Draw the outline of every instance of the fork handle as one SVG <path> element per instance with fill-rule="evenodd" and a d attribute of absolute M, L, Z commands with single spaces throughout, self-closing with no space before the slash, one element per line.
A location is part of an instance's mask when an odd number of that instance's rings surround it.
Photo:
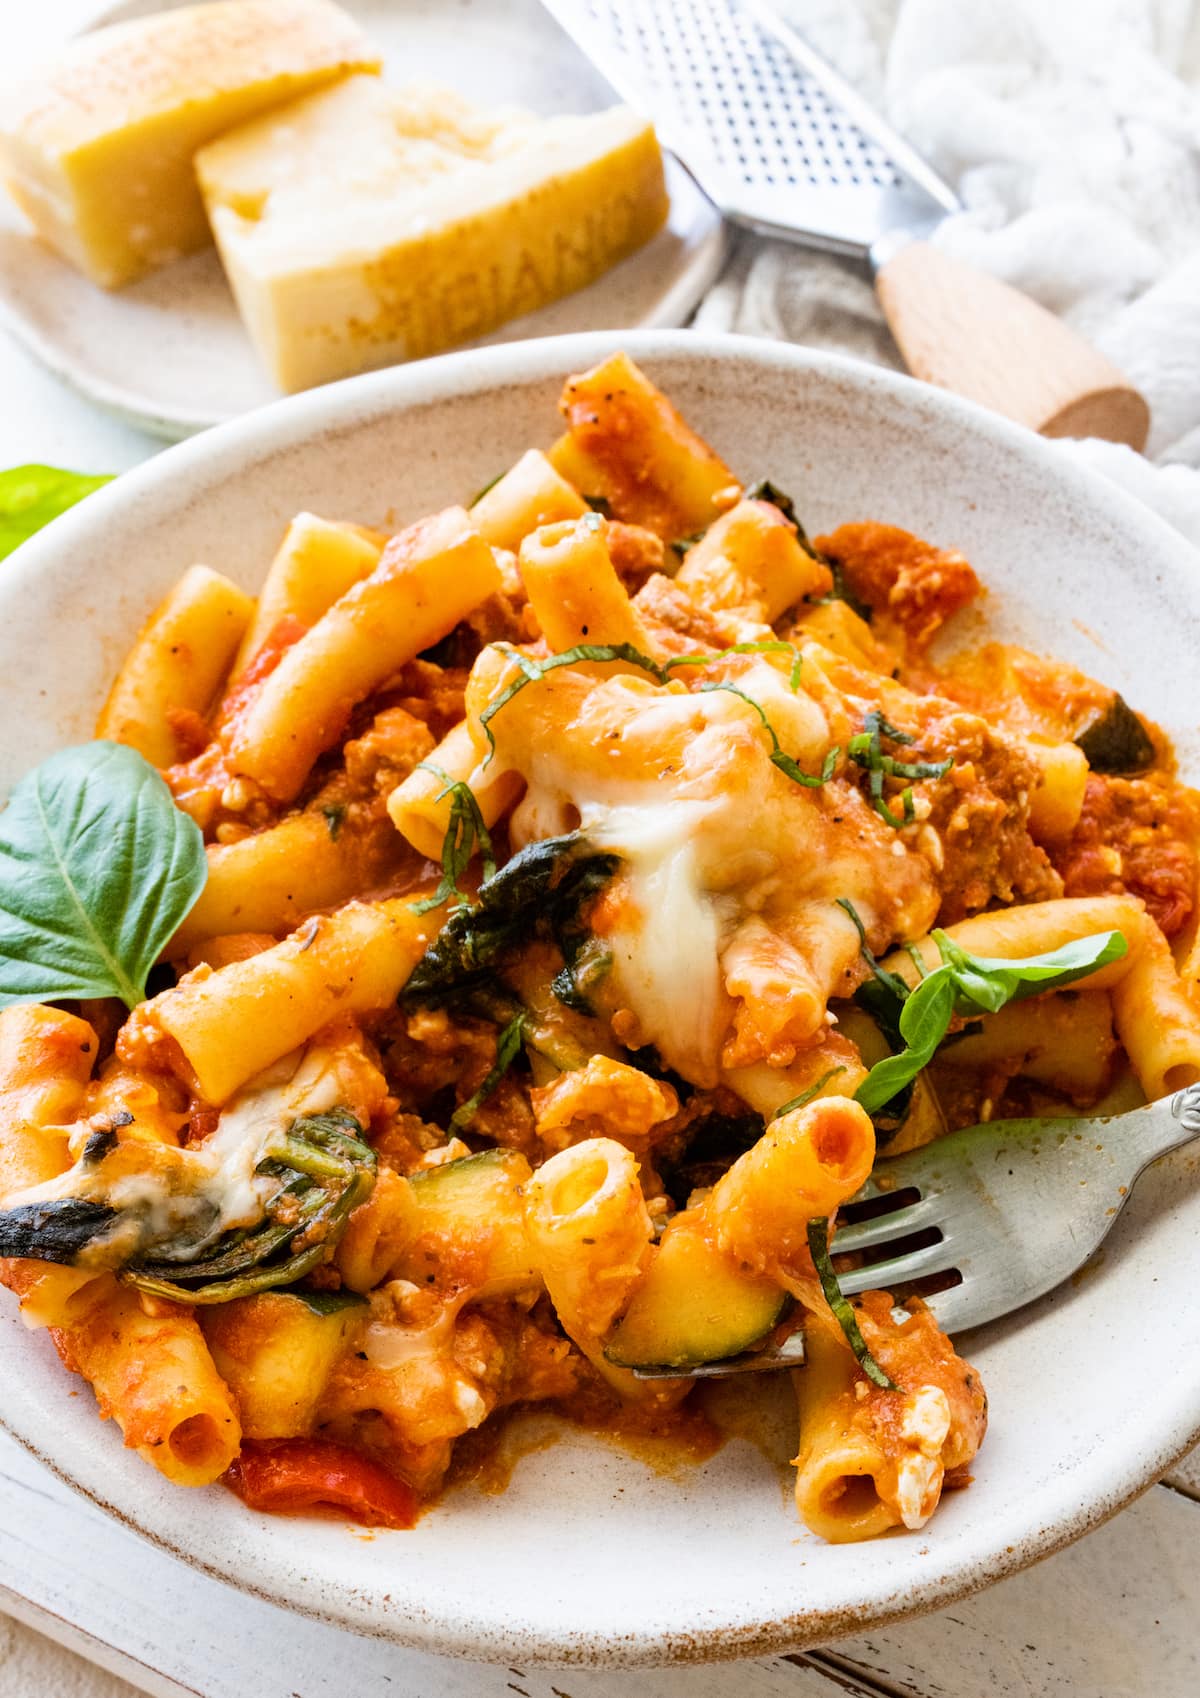
<path fill-rule="evenodd" d="M 1153 1161 L 1172 1150 L 1200 1137 L 1200 1084 L 1194 1084 L 1144 1107 L 1120 1117 L 1120 1150 L 1129 1154 L 1136 1164 L 1131 1180 Z"/>
<path fill-rule="evenodd" d="M 885 317 L 912 375 L 951 390 L 1048 436 L 1096 436 L 1143 450 L 1151 418 L 1146 401 L 1117 368 L 1054 315 L 1014 288 L 957 260 L 927 242 L 913 240 L 882 256 L 876 275 L 876 289 Z"/>

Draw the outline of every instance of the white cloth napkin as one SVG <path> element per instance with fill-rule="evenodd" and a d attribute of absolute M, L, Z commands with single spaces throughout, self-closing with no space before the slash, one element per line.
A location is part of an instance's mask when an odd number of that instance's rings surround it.
<path fill-rule="evenodd" d="M 957 190 L 966 209 L 941 227 L 935 239 L 950 251 L 1018 287 L 1081 331 L 1139 386 L 1153 410 L 1148 459 L 1105 442 L 1063 444 L 1061 451 L 1086 460 L 1140 497 L 1200 547 L 1200 0 L 779 0 L 779 9 L 873 100 Z M 832 260 L 784 244 L 744 239 L 696 316 L 699 326 L 764 335 L 838 350 L 902 370 L 870 285 Z"/>

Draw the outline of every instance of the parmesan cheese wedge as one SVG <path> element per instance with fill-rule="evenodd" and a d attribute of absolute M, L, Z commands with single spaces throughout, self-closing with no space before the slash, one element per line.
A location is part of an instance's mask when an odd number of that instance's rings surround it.
<path fill-rule="evenodd" d="M 212 240 L 191 164 L 196 150 L 224 131 L 352 72 L 379 68 L 356 24 L 329 0 L 216 0 L 101 29 L 75 39 L 50 69 L 0 102 L 0 177 L 44 240 L 99 285 L 114 289 Z"/>
<path fill-rule="evenodd" d="M 662 225 L 669 210 L 661 156 L 653 129 L 625 106 L 585 116 L 542 118 L 514 108 L 480 112 L 447 88 L 419 87 L 393 91 L 371 77 L 355 77 L 229 134 L 197 155 L 197 171 L 222 258 L 247 326 L 265 364 L 282 389 L 295 390 L 373 368 L 442 351 L 580 288 L 647 241 Z"/>

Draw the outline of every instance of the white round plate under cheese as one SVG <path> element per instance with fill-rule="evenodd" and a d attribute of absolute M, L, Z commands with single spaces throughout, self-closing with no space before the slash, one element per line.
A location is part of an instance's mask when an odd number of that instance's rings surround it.
<path fill-rule="evenodd" d="M 18 210 L 0 192 L 0 319 L 49 369 L 118 416 L 166 438 L 178 439 L 279 398 L 242 325 L 215 249 L 185 258 L 114 294 L 96 287 L 36 238 Z M 544 114 L 593 111 L 614 103 L 617 98 L 536 0 L 341 0 L 382 54 L 390 81 L 424 80 L 445 83 L 484 105 L 519 104 Z M 683 325 L 718 271 L 726 247 L 722 221 L 681 167 L 667 159 L 671 212 L 667 225 L 650 243 L 588 287 L 509 323 L 480 341 L 484 344 L 593 329 Z M 164 10 L 187 0 L 124 0 L 97 13 L 94 24 L 117 22 Z"/>

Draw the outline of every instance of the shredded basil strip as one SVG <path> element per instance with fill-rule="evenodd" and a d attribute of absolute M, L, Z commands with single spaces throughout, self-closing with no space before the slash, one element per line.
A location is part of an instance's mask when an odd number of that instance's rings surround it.
<path fill-rule="evenodd" d="M 789 679 L 793 693 L 798 688 L 802 658 L 794 645 L 780 640 L 767 640 L 736 645 L 713 654 L 686 654 L 661 663 L 629 644 L 581 644 L 542 660 L 528 655 L 504 642 L 494 646 L 518 667 L 521 674 L 480 714 L 480 724 L 489 745 L 482 767 L 489 765 L 496 747 L 490 721 L 528 684 L 543 681 L 548 673 L 561 667 L 584 663 L 623 662 L 649 674 L 661 685 L 670 681 L 672 670 L 679 667 L 709 665 L 736 655 L 751 653 L 791 653 L 794 657 Z M 799 783 L 817 785 L 831 775 L 840 749 L 825 761 L 830 770 L 819 780 L 800 773 L 788 756 L 780 754 L 779 743 L 760 706 L 748 696 L 742 696 L 758 713 L 771 736 L 776 750 L 771 759 Z M 724 688 L 743 695 L 733 685 L 703 684 L 700 689 Z"/>
<path fill-rule="evenodd" d="M 489 833 L 473 791 L 465 780 L 453 780 L 440 766 L 423 761 L 415 770 L 428 770 L 444 783 L 434 800 L 438 803 L 448 795 L 452 796 L 449 819 L 443 842 L 441 855 L 442 877 L 432 896 L 412 906 L 414 913 L 423 914 L 437 908 L 453 897 L 461 907 L 470 905 L 470 899 L 459 887 L 459 881 L 468 867 L 477 847 L 481 852 L 485 879 L 495 875 L 496 863 Z"/>
<path fill-rule="evenodd" d="M 777 734 L 762 706 L 746 692 L 731 683 L 720 681 L 704 681 L 697 688 L 697 693 L 724 692 L 735 695 L 753 709 L 767 733 L 772 744 L 771 763 L 784 773 L 791 781 L 805 788 L 819 788 L 833 776 L 841 751 L 839 745 L 830 749 L 825 756 L 820 774 L 816 775 L 805 773 L 794 759 L 783 751 Z"/>
<path fill-rule="evenodd" d="M 795 658 L 795 664 L 799 663 L 800 658 L 793 644 L 780 639 L 739 643 L 715 653 L 690 653 L 674 657 L 662 664 L 661 671 L 668 676 L 675 668 L 711 665 L 735 656 L 756 653 L 791 653 Z"/>
<path fill-rule="evenodd" d="M 839 1065 L 830 1069 L 813 1084 L 778 1108 L 770 1118 L 770 1123 L 812 1102 L 832 1079 L 846 1071 L 844 1066 Z"/>
<path fill-rule="evenodd" d="M 661 682 L 665 681 L 662 666 L 630 644 L 605 645 L 581 644 L 542 660 L 535 659 L 506 643 L 494 645 L 520 669 L 521 676 L 513 681 L 480 715 L 480 726 L 487 739 L 489 749 L 482 765 L 486 768 L 495 753 L 495 740 L 490 721 L 528 684 L 542 681 L 552 670 L 584 662 L 597 663 L 621 661 L 645 671 Z"/>
<path fill-rule="evenodd" d="M 1129 946 L 1122 933 L 1116 930 L 1073 941 L 1043 955 L 1017 960 L 999 960 L 972 956 L 941 930 L 931 933 L 942 957 L 942 965 L 930 972 L 911 990 L 906 989 L 896 1027 L 905 1049 L 876 1063 L 856 1092 L 856 1100 L 871 1114 L 886 1105 L 928 1065 L 945 1037 L 954 1016 L 995 1013 L 1010 1002 L 1063 987 L 1126 955 Z"/>
<path fill-rule="evenodd" d="M 494 476 L 478 490 L 468 505 L 472 507 L 497 486 L 506 473 L 501 471 Z"/>
<path fill-rule="evenodd" d="M 847 898 L 838 898 L 836 903 L 849 917 L 857 930 L 860 942 L 860 953 L 867 964 L 880 991 L 895 1003 L 890 1023 L 894 1028 L 901 1008 L 909 993 L 909 987 L 902 977 L 883 967 L 868 945 L 864 925 L 853 903 Z M 925 969 L 922 963 L 922 977 Z"/>
<path fill-rule="evenodd" d="M 496 1060 L 476 1091 L 456 1109 L 449 1121 L 449 1127 L 452 1132 L 462 1131 L 469 1127 L 480 1107 L 492 1095 L 521 1049 L 526 1014 L 523 1009 L 503 1028 L 498 1037 Z"/>
<path fill-rule="evenodd" d="M 879 710 L 870 710 L 865 717 L 864 730 L 850 738 L 847 748 L 848 758 L 869 774 L 869 789 L 874 809 L 885 822 L 897 830 L 913 822 L 915 815 L 910 784 L 901 793 L 902 815 L 895 814 L 884 797 L 884 777 L 912 780 L 944 778 L 954 764 L 952 757 L 940 762 L 908 762 L 897 759 L 882 749 L 883 738 L 900 746 L 912 746 L 914 738 L 891 725 Z"/>
<path fill-rule="evenodd" d="M 842 1291 L 830 1257 L 827 1221 L 815 1218 L 808 1223 L 807 1234 L 810 1253 L 826 1300 L 864 1374 L 880 1389 L 896 1391 L 900 1389 L 881 1368 L 872 1355 L 860 1330 L 853 1307 Z"/>

